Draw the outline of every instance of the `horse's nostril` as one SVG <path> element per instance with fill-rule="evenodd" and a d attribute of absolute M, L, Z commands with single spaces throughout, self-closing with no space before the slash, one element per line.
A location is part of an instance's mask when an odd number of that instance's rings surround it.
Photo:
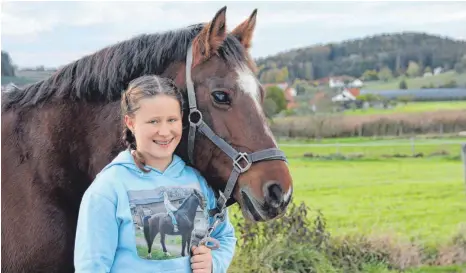
<path fill-rule="evenodd" d="M 275 183 L 272 183 L 267 186 L 266 196 L 269 202 L 269 205 L 273 207 L 278 208 L 282 202 L 283 200 L 283 193 L 282 189 L 279 184 Z"/>

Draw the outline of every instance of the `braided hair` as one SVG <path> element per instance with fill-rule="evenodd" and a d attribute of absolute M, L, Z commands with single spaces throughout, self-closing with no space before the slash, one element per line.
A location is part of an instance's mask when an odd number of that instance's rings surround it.
<path fill-rule="evenodd" d="M 180 104 L 181 111 L 183 111 L 184 103 L 183 96 L 172 80 L 154 75 L 145 75 L 132 80 L 127 88 L 122 95 L 121 100 L 121 111 L 123 118 L 127 115 L 132 117 L 140 107 L 138 102 L 143 99 L 152 97 L 161 94 L 174 97 Z M 145 168 L 146 162 L 142 153 L 137 150 L 137 146 L 136 139 L 133 132 L 124 124 L 124 129 L 122 133 L 122 139 L 125 145 L 131 152 L 136 164 L 145 173 L 151 171 Z"/>

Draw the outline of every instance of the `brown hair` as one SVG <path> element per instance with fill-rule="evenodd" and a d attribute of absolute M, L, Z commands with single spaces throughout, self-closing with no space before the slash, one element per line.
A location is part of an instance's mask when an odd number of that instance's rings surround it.
<path fill-rule="evenodd" d="M 183 96 L 172 80 L 154 75 L 145 75 L 132 80 L 129 84 L 127 89 L 123 93 L 121 99 L 121 111 L 123 119 L 125 115 L 132 116 L 140 108 L 139 103 L 140 100 L 148 98 L 161 94 L 174 97 L 179 102 L 181 111 L 183 111 L 184 103 Z M 131 151 L 137 165 L 145 173 L 151 171 L 144 168 L 145 164 L 145 160 L 142 154 L 137 149 L 136 139 L 132 131 L 124 124 L 124 128 L 122 138 L 127 148 Z"/>

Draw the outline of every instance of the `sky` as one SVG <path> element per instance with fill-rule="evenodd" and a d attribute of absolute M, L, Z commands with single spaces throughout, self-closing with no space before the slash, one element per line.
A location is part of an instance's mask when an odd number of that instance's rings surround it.
<path fill-rule="evenodd" d="M 466 2 L 302 2 L 243 1 L 229 2 L 220 1 L 198 2 L 135 2 L 87 1 L 73 2 L 69 1 L 57 2 L 1 2 L 1 48 L 9 53 L 15 65 L 22 67 L 33 67 L 41 65 L 48 67 L 59 67 L 105 47 L 143 33 L 155 33 L 184 27 L 194 23 L 210 21 L 218 10 L 227 5 L 227 29 L 231 30 L 249 16 L 256 7 L 258 9 L 256 30 L 253 39 L 252 57 L 263 57 L 296 48 L 360 38 L 382 33 L 391 33 L 409 31 L 425 32 L 450 38 L 466 40 Z"/>

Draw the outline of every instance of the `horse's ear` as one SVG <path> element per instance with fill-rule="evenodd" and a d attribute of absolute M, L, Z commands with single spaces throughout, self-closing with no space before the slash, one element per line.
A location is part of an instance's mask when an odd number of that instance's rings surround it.
<path fill-rule="evenodd" d="M 207 23 L 198 36 L 196 42 L 193 46 L 193 50 L 198 57 L 194 64 L 198 63 L 202 59 L 208 59 L 212 54 L 216 54 L 217 51 L 224 41 L 226 37 L 227 33 L 226 26 L 226 11 L 227 7 L 225 6 L 217 12 L 211 22 Z"/>
<path fill-rule="evenodd" d="M 255 29 L 256 23 L 257 9 L 255 9 L 249 17 L 249 18 L 235 28 L 232 32 L 232 33 L 241 43 L 248 50 L 251 46 L 252 37 Z"/>

